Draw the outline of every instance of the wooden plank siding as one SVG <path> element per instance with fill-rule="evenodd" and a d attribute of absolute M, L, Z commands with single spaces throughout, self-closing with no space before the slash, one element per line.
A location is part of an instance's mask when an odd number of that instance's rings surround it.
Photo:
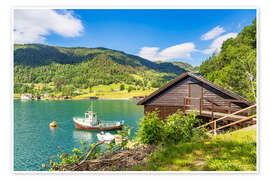
<path fill-rule="evenodd" d="M 184 104 L 184 97 L 187 97 L 188 95 L 188 86 L 189 78 L 182 80 L 164 92 L 156 96 L 146 103 L 145 105 L 149 105 L 164 106 L 183 106 Z"/>
<path fill-rule="evenodd" d="M 204 83 L 192 77 L 188 76 L 167 89 L 161 93 L 155 96 L 149 100 L 144 104 L 145 108 L 145 113 L 150 112 L 156 109 L 160 111 L 159 114 L 160 118 L 165 119 L 169 115 L 175 113 L 179 109 L 183 110 L 184 102 L 184 97 L 198 98 L 189 100 L 190 108 L 195 107 L 198 109 L 201 107 L 207 110 L 211 110 L 212 107 L 211 100 L 214 100 L 214 106 L 215 110 L 219 112 L 228 113 L 229 111 L 234 112 L 248 106 L 243 103 L 236 103 L 234 102 L 230 105 L 228 100 L 236 99 L 232 97 L 212 87 L 211 87 Z M 200 99 L 203 95 L 202 104 L 200 107 Z"/>
<path fill-rule="evenodd" d="M 164 120 L 166 119 L 166 117 L 172 114 L 173 114 L 179 109 L 183 110 L 183 107 L 177 106 L 165 106 L 149 105 L 145 105 L 144 108 L 144 113 L 146 114 L 147 112 L 158 111 L 159 113 L 159 117 Z"/>

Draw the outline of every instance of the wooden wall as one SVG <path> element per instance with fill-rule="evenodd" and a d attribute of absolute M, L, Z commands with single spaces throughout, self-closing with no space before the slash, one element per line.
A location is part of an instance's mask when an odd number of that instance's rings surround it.
<path fill-rule="evenodd" d="M 227 112 L 229 107 L 229 102 L 227 101 L 225 101 L 233 98 L 217 90 L 212 88 L 205 84 L 203 84 L 203 97 L 207 98 L 208 99 L 203 99 L 203 108 L 206 109 L 211 109 L 211 99 L 214 99 L 214 108 L 219 109 L 220 112 Z M 232 112 L 234 112 L 241 109 L 245 107 L 247 107 L 247 105 L 242 103 L 231 103 Z"/>
<path fill-rule="evenodd" d="M 179 109 L 183 110 L 183 107 L 177 106 L 161 106 L 149 105 L 145 105 L 144 108 L 144 113 L 146 114 L 147 112 L 151 112 L 157 110 L 159 111 L 159 117 L 164 120 L 165 118 L 166 120 L 166 117 L 172 114 L 173 114 Z"/>
<path fill-rule="evenodd" d="M 147 102 L 145 105 L 165 106 L 183 106 L 184 104 L 184 97 L 187 97 L 188 95 L 188 79 L 185 79 L 177 83 L 172 87 L 166 90 L 165 92 L 161 93 Z"/>
<path fill-rule="evenodd" d="M 145 103 L 145 112 L 153 111 L 156 108 L 160 110 L 160 115 L 163 119 L 169 115 L 175 113 L 179 108 L 183 109 L 184 103 L 184 97 L 188 97 L 190 96 L 193 98 L 199 98 L 196 100 L 192 100 L 191 104 L 197 104 L 197 108 L 201 97 L 208 98 L 203 100 L 203 109 L 211 109 L 211 99 L 214 99 L 214 106 L 217 111 L 222 112 L 228 112 L 229 107 L 229 103 L 225 99 L 234 99 L 226 94 L 211 87 L 206 84 L 199 81 L 191 77 L 187 77 L 174 85 L 163 92 L 154 97 Z M 248 106 L 242 103 L 231 103 L 232 112 L 236 111 Z M 193 83 L 193 88 L 198 88 L 201 90 L 190 90 Z M 197 100 L 199 102 L 193 102 Z"/>

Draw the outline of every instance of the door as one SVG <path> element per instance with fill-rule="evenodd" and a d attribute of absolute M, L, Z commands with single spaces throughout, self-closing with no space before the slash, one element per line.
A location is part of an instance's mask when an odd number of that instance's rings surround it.
<path fill-rule="evenodd" d="M 202 95 L 202 91 L 201 93 L 202 87 L 197 83 L 190 83 L 189 86 L 189 97 L 191 98 L 190 101 L 190 106 L 191 104 L 190 108 L 192 109 L 195 109 L 200 110 L 200 99 Z"/>

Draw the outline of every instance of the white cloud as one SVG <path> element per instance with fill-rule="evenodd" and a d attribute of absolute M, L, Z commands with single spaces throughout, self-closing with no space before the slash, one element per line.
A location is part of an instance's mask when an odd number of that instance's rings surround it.
<path fill-rule="evenodd" d="M 141 49 L 138 55 L 141 57 L 146 58 L 144 59 L 155 60 L 157 58 L 157 54 L 159 53 L 157 53 L 160 48 L 158 47 L 145 47 L 141 48 Z"/>
<path fill-rule="evenodd" d="M 57 11 L 48 9 L 32 10 L 23 10 L 19 9 L 14 11 L 14 43 L 40 43 L 45 41 L 45 36 L 50 34 L 52 32 L 65 37 L 75 37 L 80 35 L 83 30 L 83 26 L 80 20 L 73 16 L 72 11 L 63 10 Z"/>
<path fill-rule="evenodd" d="M 217 26 L 216 27 L 212 29 L 206 33 L 201 36 L 201 40 L 210 40 L 216 37 L 225 32 L 226 31 L 222 28 L 224 27 Z"/>
<path fill-rule="evenodd" d="M 220 52 L 221 50 L 221 49 L 223 42 L 230 38 L 235 38 L 237 35 L 237 33 L 229 33 L 227 34 L 226 34 L 222 36 L 221 36 L 214 40 L 208 49 L 201 51 L 205 54 L 211 54 L 216 53 L 216 54 Z"/>
<path fill-rule="evenodd" d="M 184 43 L 169 47 L 159 52 L 158 52 L 160 48 L 158 47 L 142 47 L 138 55 L 139 56 L 143 58 L 148 59 L 154 61 L 163 61 L 167 60 L 184 59 L 191 59 L 191 53 L 197 51 L 194 44 L 190 42 L 186 43 Z"/>

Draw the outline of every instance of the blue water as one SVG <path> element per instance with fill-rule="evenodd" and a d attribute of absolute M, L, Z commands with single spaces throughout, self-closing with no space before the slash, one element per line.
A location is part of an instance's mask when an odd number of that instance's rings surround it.
<path fill-rule="evenodd" d="M 91 142 L 96 142 L 97 140 L 96 136 L 97 132 L 93 132 L 75 129 L 72 119 L 75 116 L 84 116 L 84 114 L 90 106 L 90 100 L 54 101 L 28 101 L 14 100 L 14 171 L 40 171 L 45 170 L 40 166 L 44 163 L 49 164 L 50 157 L 55 157 L 57 153 L 62 151 L 67 152 L 71 152 L 74 147 L 79 148 L 81 138 Z M 124 120 L 126 125 L 130 126 L 132 129 L 132 134 L 133 136 L 138 127 L 138 123 L 143 115 L 143 107 L 136 105 L 136 101 L 116 100 L 93 100 L 93 110 L 98 113 L 98 119 L 115 121 L 120 120 Z M 58 125 L 56 128 L 52 129 L 48 126 L 52 121 L 56 121 Z M 62 148 L 60 150 L 56 149 L 58 145 Z"/>

